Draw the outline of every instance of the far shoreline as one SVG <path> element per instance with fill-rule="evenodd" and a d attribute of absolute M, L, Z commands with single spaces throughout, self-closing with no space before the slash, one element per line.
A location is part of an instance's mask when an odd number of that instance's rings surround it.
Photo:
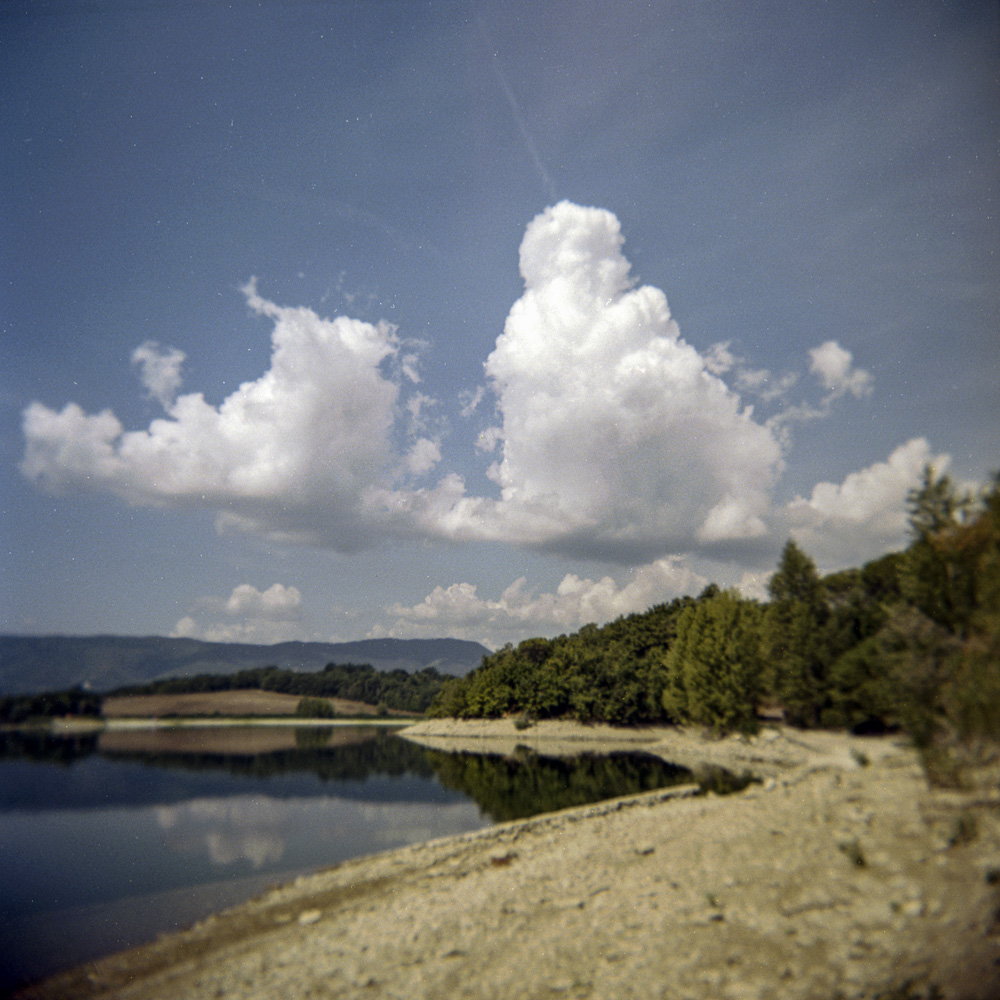
<path fill-rule="evenodd" d="M 231 716 L 190 716 L 186 717 L 120 717 L 91 721 L 82 719 L 56 720 L 48 727 L 48 731 L 57 735 L 122 730 L 185 728 L 260 727 L 297 727 L 320 728 L 350 726 L 373 726 L 389 728 L 404 728 L 413 724 L 413 719 L 395 719 L 383 717 L 323 718 L 256 716 L 245 717 Z M 28 730 L 33 727 L 15 727 Z"/>
<path fill-rule="evenodd" d="M 288 716 L 249 716 L 121 717 L 109 718 L 80 716 L 22 723 L 0 725 L 0 732 L 40 733 L 55 736 L 73 736 L 95 734 L 103 732 L 172 729 L 269 727 L 282 728 L 311 728 L 372 727 L 401 729 L 413 725 L 420 718 L 371 716 L 327 718 L 312 718 Z"/>

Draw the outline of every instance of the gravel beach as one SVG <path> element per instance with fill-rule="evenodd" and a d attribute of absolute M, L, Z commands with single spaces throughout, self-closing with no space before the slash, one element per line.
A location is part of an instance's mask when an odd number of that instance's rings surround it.
<path fill-rule="evenodd" d="M 512 998 L 584 997 L 719 1000 L 726 998 L 1000 998 L 1000 796 L 993 790 L 964 792 L 929 788 L 912 750 L 898 737 L 865 738 L 768 728 L 756 737 L 713 740 L 692 732 L 663 729 L 620 730 L 565 722 L 540 723 L 519 732 L 512 722 L 421 722 L 403 734 L 433 748 L 508 753 L 520 745 L 551 753 L 636 747 L 688 766 L 707 764 L 754 771 L 763 781 L 732 797 L 698 796 L 691 785 L 568 810 L 355 860 L 311 875 L 141 948 L 100 960 L 22 991 L 23 998 L 177 998 Z"/>

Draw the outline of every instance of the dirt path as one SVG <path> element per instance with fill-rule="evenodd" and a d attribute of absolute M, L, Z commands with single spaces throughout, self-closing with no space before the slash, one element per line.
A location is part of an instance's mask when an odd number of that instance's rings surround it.
<path fill-rule="evenodd" d="M 689 789 L 676 789 L 580 808 L 361 859 L 318 873 L 144 948 L 92 964 L 23 994 L 30 997 L 198 998 L 350 997 L 419 998 L 763 998 L 905 997 L 1000 998 L 1000 814 L 996 800 L 928 790 L 912 753 L 891 739 L 860 741 L 828 734 L 768 734 L 752 741 L 703 742 L 693 735 L 646 730 L 640 741 L 646 749 L 726 764 L 754 761 L 772 776 L 735 797 L 692 797 Z M 420 742 L 502 740 L 552 747 L 616 734 L 555 726 L 517 732 L 466 724 L 448 734 L 425 723 L 411 732 Z"/>

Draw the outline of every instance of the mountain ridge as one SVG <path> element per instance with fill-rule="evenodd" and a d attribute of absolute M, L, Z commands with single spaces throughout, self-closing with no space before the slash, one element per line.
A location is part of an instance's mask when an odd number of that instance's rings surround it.
<path fill-rule="evenodd" d="M 379 671 L 402 669 L 411 672 L 432 666 L 443 674 L 461 676 L 478 666 L 490 649 L 476 642 L 449 638 L 427 639 L 378 638 L 336 643 L 292 641 L 266 645 L 247 643 L 218 643 L 186 638 L 104 635 L 89 636 L 1 634 L 0 639 L 0 694 L 19 694 L 58 690 L 80 685 L 96 691 L 109 691 L 125 685 L 140 684 L 166 677 L 214 673 L 226 674 L 256 667 L 271 666 L 303 671 L 321 670 L 327 663 L 370 664 Z"/>

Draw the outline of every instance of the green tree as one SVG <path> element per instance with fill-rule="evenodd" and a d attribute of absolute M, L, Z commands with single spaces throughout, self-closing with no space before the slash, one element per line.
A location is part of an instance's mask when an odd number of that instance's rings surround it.
<path fill-rule="evenodd" d="M 761 609 L 755 602 L 744 600 L 734 591 L 717 592 L 684 610 L 679 621 L 677 638 L 666 657 L 667 680 L 663 695 L 663 703 L 668 715 L 676 721 L 708 726 L 720 731 L 750 731 L 756 729 L 756 707 L 762 691 L 760 644 Z"/>
<path fill-rule="evenodd" d="M 822 726 L 844 727 L 863 732 L 880 731 L 899 723 L 898 691 L 889 665 L 882 634 L 886 624 L 901 605 L 899 574 L 903 556 L 895 552 L 872 561 L 860 569 L 848 569 L 827 576 L 822 581 L 829 613 L 820 639 L 830 664 L 825 673 L 826 700 L 819 719 Z"/>
<path fill-rule="evenodd" d="M 975 604 L 977 575 L 976 552 L 970 550 L 970 534 L 961 530 L 973 508 L 969 495 L 959 494 L 948 475 L 937 475 L 932 466 L 926 466 L 920 487 L 911 491 L 908 498 L 910 528 L 913 540 L 907 551 L 901 578 L 903 593 L 907 600 L 929 618 L 953 634 L 963 635 Z"/>
<path fill-rule="evenodd" d="M 768 592 L 773 601 L 798 601 L 811 606 L 821 603 L 823 587 L 813 560 L 801 550 L 794 540 L 789 539 L 784 546 L 777 569 L 769 581 Z"/>
<path fill-rule="evenodd" d="M 972 504 L 969 494 L 959 494 L 950 478 L 944 474 L 938 475 L 933 466 L 929 464 L 924 467 L 920 486 L 909 491 L 907 498 L 909 513 L 908 521 L 914 539 L 918 541 L 936 536 L 960 523 L 970 511 Z"/>
<path fill-rule="evenodd" d="M 846 650 L 830 665 L 827 678 L 827 703 L 821 712 L 820 722 L 824 727 L 846 728 L 859 733 L 882 732 L 900 721 L 899 691 L 887 663 L 887 658 L 882 641 L 874 634 Z"/>
<path fill-rule="evenodd" d="M 468 686 L 463 678 L 450 677 L 445 680 L 433 702 L 429 707 L 426 714 L 432 717 L 445 717 L 462 718 L 468 716 L 467 692 Z"/>
<path fill-rule="evenodd" d="M 812 726 L 818 724 L 826 697 L 826 652 L 820 638 L 829 616 L 823 586 L 812 559 L 801 550 L 792 539 L 784 547 L 778 567 L 767 587 L 772 600 L 767 609 L 763 626 L 763 644 L 765 658 L 769 665 L 768 687 L 784 708 L 787 720 L 797 725 Z"/>
<path fill-rule="evenodd" d="M 976 747 L 1000 744 L 1000 475 L 976 505 L 957 495 L 948 480 L 927 469 L 922 487 L 911 495 L 911 527 L 915 538 L 906 553 L 901 586 L 909 604 L 894 616 L 886 632 L 907 729 L 923 750 L 925 765 L 933 781 L 955 782 L 964 764 L 976 757 Z"/>

